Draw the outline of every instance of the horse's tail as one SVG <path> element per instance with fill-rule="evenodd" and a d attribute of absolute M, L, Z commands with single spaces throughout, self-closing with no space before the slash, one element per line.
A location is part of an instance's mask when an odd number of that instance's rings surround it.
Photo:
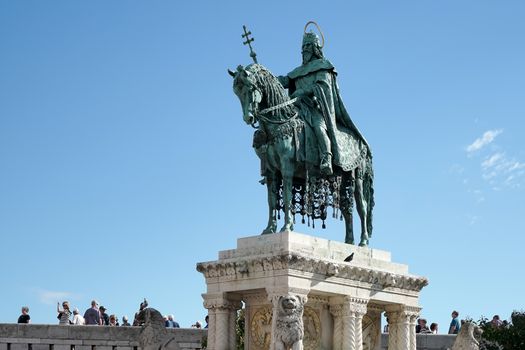
<path fill-rule="evenodd" d="M 364 172 L 363 185 L 364 198 L 366 202 L 367 206 L 367 214 L 366 212 L 367 220 L 367 228 L 369 239 L 372 235 L 373 225 L 373 208 L 375 204 L 374 199 L 374 193 L 373 182 L 374 176 L 372 162 L 372 156 L 368 154 L 366 161 L 366 167 Z"/>

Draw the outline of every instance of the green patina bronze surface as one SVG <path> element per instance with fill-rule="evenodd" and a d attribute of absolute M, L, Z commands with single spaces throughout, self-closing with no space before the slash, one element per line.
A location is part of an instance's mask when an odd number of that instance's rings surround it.
<path fill-rule="evenodd" d="M 286 75 L 277 77 L 257 62 L 255 53 L 251 46 L 250 32 L 244 27 L 246 42 L 250 47 L 251 56 L 255 63 L 245 67 L 239 66 L 235 72 L 229 71 L 234 79 L 234 91 L 240 100 L 245 122 L 255 127 L 253 147 L 261 160 L 261 173 L 268 190 L 268 223 L 262 234 L 275 233 L 280 213 L 284 213 L 284 225 L 280 231 L 293 230 L 296 215 L 302 216 L 302 221 L 315 226 L 315 220 L 321 220 L 324 229 L 330 206 L 334 217 L 345 218 L 345 243 L 354 244 L 353 226 L 352 222 L 354 197 L 361 224 L 360 246 L 367 246 L 372 232 L 373 182 L 372 154 L 368 144 L 351 119 L 342 100 L 336 80 L 337 74 L 331 62 L 324 58 L 321 44 L 317 35 L 310 32 L 304 34 L 302 48 L 303 64 Z"/>

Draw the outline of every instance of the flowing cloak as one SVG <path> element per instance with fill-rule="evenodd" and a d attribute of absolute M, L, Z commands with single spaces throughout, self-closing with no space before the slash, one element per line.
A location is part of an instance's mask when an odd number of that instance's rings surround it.
<path fill-rule="evenodd" d="M 353 122 L 342 101 L 336 79 L 337 74 L 333 65 L 327 59 L 317 59 L 295 69 L 287 75 L 289 93 L 291 94 L 297 89 L 302 88 L 310 98 L 307 97 L 303 100 L 310 101 L 299 107 L 301 111 L 301 117 L 308 122 L 308 115 L 312 108 L 318 109 L 312 113 L 321 113 L 326 123 L 328 136 L 331 142 L 332 162 L 346 171 L 354 170 L 367 157 L 373 157 L 367 142 Z M 318 156 L 307 153 L 305 157 L 307 162 L 318 164 Z M 305 90 L 305 81 L 308 86 Z"/>

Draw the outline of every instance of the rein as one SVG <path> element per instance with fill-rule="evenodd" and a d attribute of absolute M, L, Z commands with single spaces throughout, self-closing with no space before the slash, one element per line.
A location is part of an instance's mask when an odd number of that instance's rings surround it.
<path fill-rule="evenodd" d="M 296 102 L 298 98 L 297 97 L 272 107 L 267 108 L 259 112 L 259 114 L 265 114 L 287 106 L 292 104 Z"/>
<path fill-rule="evenodd" d="M 289 122 L 296 118 L 298 115 L 297 111 L 294 115 L 287 119 L 280 121 L 278 121 L 272 120 L 264 116 L 264 114 L 283 108 L 292 104 L 296 102 L 298 98 L 294 98 L 287 101 L 277 105 L 265 109 L 256 114 L 256 118 L 264 122 L 272 124 L 284 124 Z"/>

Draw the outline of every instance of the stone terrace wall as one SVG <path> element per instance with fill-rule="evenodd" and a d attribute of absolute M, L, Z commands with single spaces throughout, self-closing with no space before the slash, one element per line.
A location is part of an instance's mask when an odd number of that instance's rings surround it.
<path fill-rule="evenodd" d="M 137 341 L 141 327 L 78 326 L 40 325 L 34 324 L 0 324 L 0 350 L 140 350 Z M 202 349 L 201 344 L 203 338 L 207 336 L 207 329 L 167 329 L 173 336 L 181 349 L 186 350 Z"/>
<path fill-rule="evenodd" d="M 139 350 L 137 339 L 140 331 L 140 327 L 114 327 L 80 326 L 36 325 L 0 324 L 0 350 Z M 207 329 L 168 329 L 183 350 L 202 350 L 201 343 L 202 339 L 207 336 Z M 417 350 L 444 350 L 452 348 L 456 335 L 431 335 L 417 334 Z M 382 334 L 382 350 L 387 350 L 388 334 Z"/>
<path fill-rule="evenodd" d="M 456 338 L 456 335 L 443 335 L 421 334 L 417 334 L 416 337 L 417 346 L 417 350 L 444 350 L 451 349 Z M 388 338 L 388 334 L 382 334 L 382 345 L 381 350 L 387 350 Z"/>

